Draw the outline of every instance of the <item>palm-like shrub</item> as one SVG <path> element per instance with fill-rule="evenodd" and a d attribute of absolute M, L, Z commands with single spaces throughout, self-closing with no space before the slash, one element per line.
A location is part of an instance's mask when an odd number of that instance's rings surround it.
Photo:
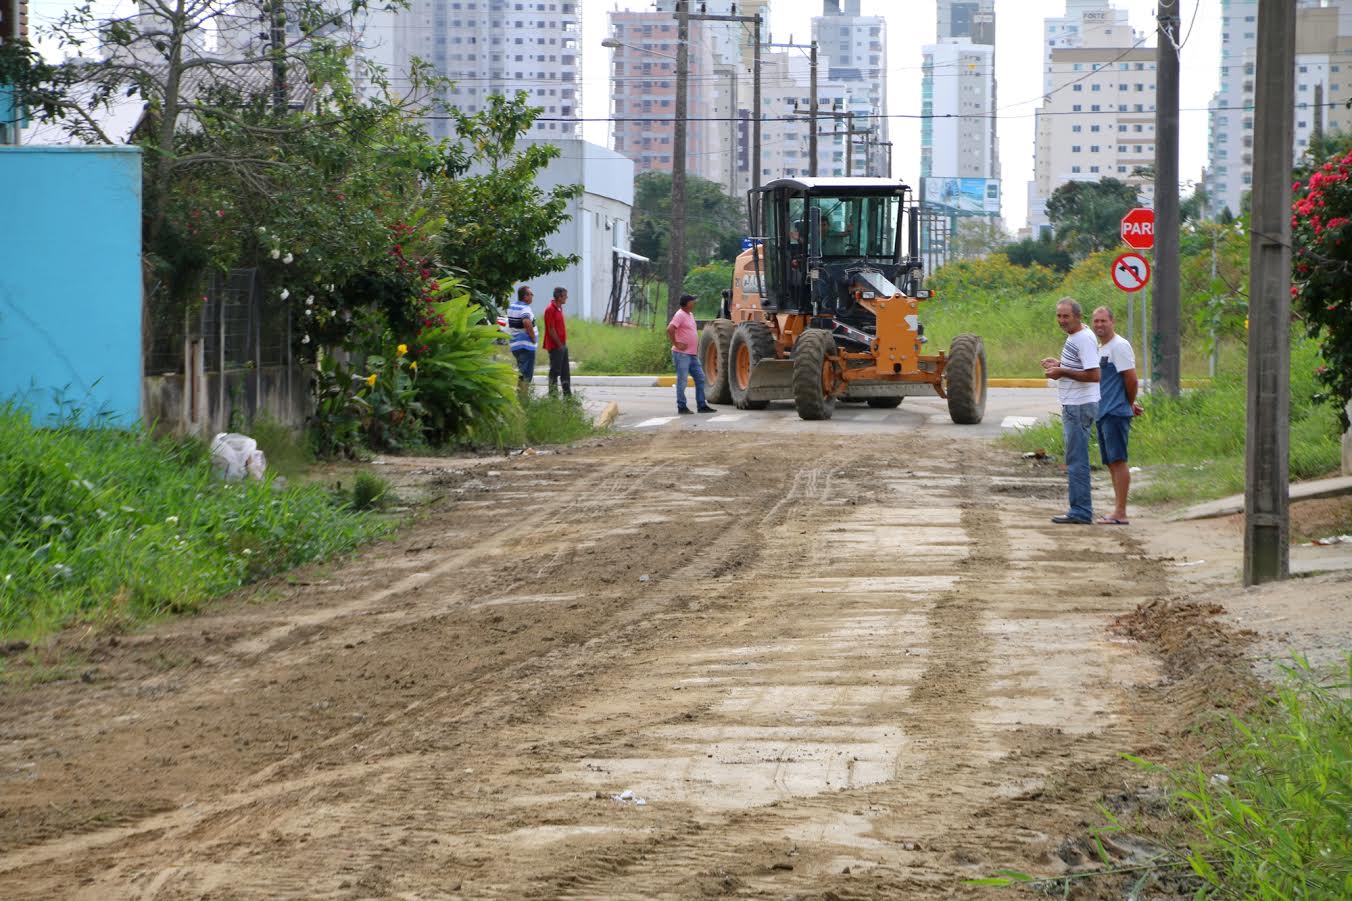
<path fill-rule="evenodd" d="M 438 290 L 438 301 L 433 305 L 438 315 L 437 324 L 423 331 L 418 339 L 422 344 L 417 357 L 416 393 L 424 411 L 424 424 L 430 444 L 443 444 L 456 439 L 473 438 L 479 431 L 490 430 L 517 411 L 516 370 L 509 362 L 495 358 L 496 344 L 501 335 L 496 326 L 487 321 L 481 307 L 472 302 L 468 291 L 459 284 L 446 279 Z"/>

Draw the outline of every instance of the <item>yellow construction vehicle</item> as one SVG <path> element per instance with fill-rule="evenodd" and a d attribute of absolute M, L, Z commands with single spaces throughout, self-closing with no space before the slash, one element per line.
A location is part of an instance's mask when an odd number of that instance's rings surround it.
<path fill-rule="evenodd" d="M 921 265 L 918 252 L 918 206 L 909 187 L 893 178 L 781 178 L 748 193 L 753 245 L 736 259 L 731 291 L 726 293 L 722 316 L 703 327 L 699 349 L 711 403 L 733 403 L 740 409 L 764 409 L 771 400 L 792 399 L 801 419 L 830 419 L 837 400 L 864 400 L 872 407 L 895 408 L 907 395 L 937 395 L 946 398 L 951 419 L 958 424 L 979 424 L 984 414 L 987 388 L 984 344 L 977 335 L 958 335 L 945 353 L 927 354 L 917 307 L 930 293 L 921 289 Z"/>

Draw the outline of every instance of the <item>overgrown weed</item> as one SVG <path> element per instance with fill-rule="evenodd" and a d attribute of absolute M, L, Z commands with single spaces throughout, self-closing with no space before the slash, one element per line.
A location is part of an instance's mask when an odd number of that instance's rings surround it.
<path fill-rule="evenodd" d="M 0 532 L 7 539 L 0 547 L 0 636 L 40 636 L 78 620 L 140 620 L 162 614 L 192 611 L 209 598 L 284 569 L 344 552 L 388 530 L 387 525 L 336 506 L 321 486 L 294 486 L 281 491 L 273 478 L 225 485 L 213 476 L 205 446 L 200 440 L 156 439 L 139 430 L 86 429 L 70 424 L 38 429 L 22 409 L 0 404 Z"/>

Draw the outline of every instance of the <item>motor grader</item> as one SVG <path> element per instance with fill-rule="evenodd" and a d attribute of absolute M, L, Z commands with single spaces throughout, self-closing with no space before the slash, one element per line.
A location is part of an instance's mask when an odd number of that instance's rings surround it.
<path fill-rule="evenodd" d="M 896 408 L 906 396 L 935 394 L 946 399 L 950 416 L 956 424 L 976 424 L 983 418 L 987 391 L 985 349 L 978 335 L 958 335 L 946 352 L 928 353 L 917 306 L 930 295 L 920 288 L 922 267 L 918 252 L 918 206 L 909 187 L 893 178 L 823 177 L 777 179 L 747 194 L 753 236 L 751 247 L 739 255 L 721 316 L 703 327 L 699 350 L 711 401 L 750 410 L 763 409 L 773 400 L 792 399 L 802 420 L 830 419 L 837 401 L 865 401 L 871 407 Z"/>

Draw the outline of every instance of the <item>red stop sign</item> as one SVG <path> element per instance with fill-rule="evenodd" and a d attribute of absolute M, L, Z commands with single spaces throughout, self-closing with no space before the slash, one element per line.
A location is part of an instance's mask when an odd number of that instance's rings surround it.
<path fill-rule="evenodd" d="M 1153 209 L 1143 208 L 1135 208 L 1124 216 L 1121 223 L 1121 235 L 1124 242 L 1130 247 L 1143 250 L 1153 248 L 1155 241 L 1155 215 Z"/>

